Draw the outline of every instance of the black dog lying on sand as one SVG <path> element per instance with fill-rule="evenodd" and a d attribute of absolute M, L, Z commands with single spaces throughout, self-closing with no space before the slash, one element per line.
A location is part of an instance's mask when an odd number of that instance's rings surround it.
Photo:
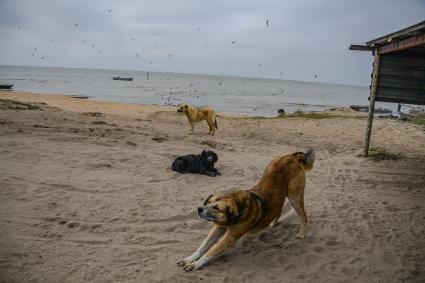
<path fill-rule="evenodd" d="M 218 170 L 214 168 L 214 164 L 218 159 L 217 154 L 212 151 L 208 150 L 204 150 L 200 155 L 195 155 L 191 154 L 191 155 L 180 156 L 175 159 L 172 165 L 172 170 L 182 173 L 198 173 L 214 177 L 222 174 Z"/>

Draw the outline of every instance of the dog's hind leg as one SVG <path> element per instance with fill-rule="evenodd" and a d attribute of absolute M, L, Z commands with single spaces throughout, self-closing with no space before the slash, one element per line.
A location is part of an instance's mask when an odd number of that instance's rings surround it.
<path fill-rule="evenodd" d="M 207 134 L 214 135 L 215 131 L 214 125 L 213 122 L 208 119 L 206 120 L 209 127 L 209 133 Z"/>
<path fill-rule="evenodd" d="M 279 212 L 276 217 L 276 218 L 273 219 L 269 226 L 272 227 L 278 226 L 277 225 L 278 223 L 282 213 L 283 206 L 285 202 L 285 201 L 284 199 L 282 207 L 280 208 Z"/>
<path fill-rule="evenodd" d="M 298 238 L 305 238 L 306 234 L 308 221 L 306 213 L 304 207 L 304 197 L 305 175 L 301 174 L 293 179 L 288 185 L 288 197 L 292 205 L 300 218 L 301 222 L 300 228 L 298 234 L 295 236 Z"/>
<path fill-rule="evenodd" d="M 214 226 L 210 231 L 207 237 L 193 254 L 187 257 L 182 259 L 177 262 L 178 265 L 183 267 L 197 260 L 207 252 L 223 235 L 225 231 L 225 229 L 218 226 Z"/>

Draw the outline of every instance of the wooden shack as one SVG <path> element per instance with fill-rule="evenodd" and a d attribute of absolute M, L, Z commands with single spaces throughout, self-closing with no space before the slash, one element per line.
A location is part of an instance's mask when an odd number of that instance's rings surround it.
<path fill-rule="evenodd" d="M 370 95 L 369 99 L 370 103 L 368 120 L 365 139 L 364 156 L 368 156 L 375 103 L 377 101 L 421 105 L 425 105 L 425 21 L 370 41 L 363 45 L 350 45 L 349 50 L 367 51 L 371 51 L 374 58 L 371 79 Z"/>

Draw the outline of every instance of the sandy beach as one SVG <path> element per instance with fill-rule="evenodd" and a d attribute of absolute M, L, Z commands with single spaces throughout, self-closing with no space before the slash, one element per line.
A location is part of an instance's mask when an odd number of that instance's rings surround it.
<path fill-rule="evenodd" d="M 233 117 L 220 114 L 216 136 L 210 137 L 205 123 L 198 124 L 192 136 L 185 117 L 175 112 L 177 108 L 80 100 L 59 95 L 44 95 L 0 91 L 0 282 L 425 282 L 425 128 L 411 123 L 388 119 L 374 119 L 372 145 L 402 156 L 397 160 L 385 160 L 378 162 L 358 156 L 362 151 L 366 120 L 354 112 L 334 113 L 334 117 L 318 119 L 300 118 L 266 119 Z M 316 149 L 317 158 L 313 169 L 307 176 L 305 199 L 310 225 L 306 240 L 295 239 L 300 220 L 287 202 L 279 225 L 242 239 L 213 263 L 198 271 L 186 274 L 175 262 L 193 252 L 205 237 L 211 224 L 197 217 L 196 209 L 210 193 L 235 188 L 249 189 L 258 182 L 265 167 L 273 157 L 310 148 Z M 171 170 L 171 162 L 179 155 L 199 153 L 204 149 L 214 150 L 220 156 L 216 166 L 223 175 L 214 178 L 195 174 L 179 174 Z M 31 104 L 18 105 L 5 99 Z"/>

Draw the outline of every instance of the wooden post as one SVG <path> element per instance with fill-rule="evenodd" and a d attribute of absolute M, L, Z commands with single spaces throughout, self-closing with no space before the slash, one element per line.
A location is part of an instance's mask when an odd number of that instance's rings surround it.
<path fill-rule="evenodd" d="M 373 67 L 372 79 L 370 93 L 370 99 L 369 112 L 366 132 L 365 139 L 364 152 L 362 156 L 367 157 L 369 152 L 370 138 L 371 134 L 372 126 L 375 104 L 379 74 L 380 56 L 377 51 L 375 53 Z"/>

